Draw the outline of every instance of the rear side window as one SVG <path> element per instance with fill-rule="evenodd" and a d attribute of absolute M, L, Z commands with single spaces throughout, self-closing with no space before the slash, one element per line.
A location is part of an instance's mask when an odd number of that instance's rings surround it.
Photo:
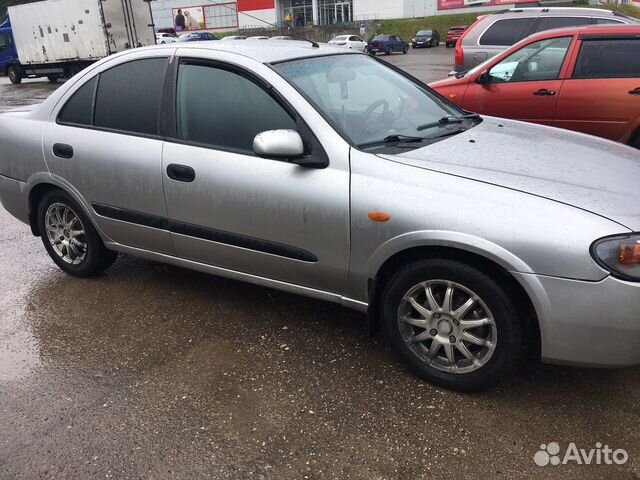
<path fill-rule="evenodd" d="M 87 126 L 91 126 L 93 122 L 93 101 L 98 77 L 96 76 L 79 88 L 67 102 L 61 111 L 57 119 L 61 123 Z"/>
<path fill-rule="evenodd" d="M 535 29 L 536 32 L 539 32 L 556 28 L 575 26 L 586 25 L 591 23 L 591 19 L 587 17 L 541 17 L 538 24 Z"/>
<path fill-rule="evenodd" d="M 157 135 L 164 82 L 168 62 L 166 58 L 151 58 L 124 63 L 104 72 L 100 76 L 95 105 L 94 126 L 139 134 Z"/>
<path fill-rule="evenodd" d="M 599 40 L 583 40 L 574 72 L 573 78 L 578 79 L 605 78 L 640 78 L 640 44 L 640 39 L 621 39 Z"/>
<path fill-rule="evenodd" d="M 478 44 L 482 45 L 510 46 L 527 36 L 533 25 L 535 18 L 521 18 L 517 19 L 511 19 L 499 20 L 490 26 L 480 39 Z"/>
<path fill-rule="evenodd" d="M 620 24 L 625 23 L 618 20 L 607 18 L 596 18 L 595 21 L 596 24 Z"/>
<path fill-rule="evenodd" d="M 280 104 L 259 85 L 245 76 L 213 65 L 191 63 L 187 62 L 179 66 L 176 104 L 177 114 L 178 137 L 182 140 L 224 149 L 239 150 L 253 155 L 253 141 L 256 135 L 267 130 L 282 129 L 296 129 L 296 123 Z"/>

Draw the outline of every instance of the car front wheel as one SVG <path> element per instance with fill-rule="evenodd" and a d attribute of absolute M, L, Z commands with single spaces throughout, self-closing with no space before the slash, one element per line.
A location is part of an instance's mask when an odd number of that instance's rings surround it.
<path fill-rule="evenodd" d="M 474 391 L 489 387 L 508 374 L 519 361 L 522 354 L 522 316 L 515 302 L 515 296 L 508 287 L 495 280 L 495 277 L 467 264 L 447 259 L 430 259 L 413 263 L 400 270 L 387 282 L 381 297 L 382 319 L 394 350 L 418 376 L 439 386 L 462 391 Z"/>
<path fill-rule="evenodd" d="M 79 277 L 95 276 L 111 266 L 117 257 L 116 253 L 106 249 L 100 237 L 82 208 L 66 193 L 56 190 L 46 194 L 40 203 L 38 211 L 38 226 L 44 246 L 52 259 L 62 270 L 71 275 Z"/>

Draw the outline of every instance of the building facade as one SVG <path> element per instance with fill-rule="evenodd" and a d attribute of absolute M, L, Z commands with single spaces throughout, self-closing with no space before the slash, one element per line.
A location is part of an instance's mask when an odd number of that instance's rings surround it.
<path fill-rule="evenodd" d="M 156 28 L 176 28 L 176 30 L 211 30 L 226 31 L 247 28 L 262 28 L 272 26 L 287 26 L 330 25 L 348 22 L 359 22 L 380 19 L 422 17 L 471 9 L 480 11 L 497 5 L 507 7 L 517 3 L 530 3 L 530 0 L 342 0 L 155 0 L 151 2 Z"/>

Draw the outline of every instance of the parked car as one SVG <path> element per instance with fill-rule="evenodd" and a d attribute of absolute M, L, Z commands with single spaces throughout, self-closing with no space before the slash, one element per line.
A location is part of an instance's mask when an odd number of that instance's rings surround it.
<path fill-rule="evenodd" d="M 433 88 L 466 110 L 494 116 L 509 118 L 565 128 L 607 138 L 640 148 L 640 41 L 640 25 L 610 25 L 575 27 L 545 31 L 531 36 L 465 74 L 430 84 Z"/>
<path fill-rule="evenodd" d="M 192 42 L 201 41 L 220 40 L 215 36 L 208 32 L 192 32 L 183 34 L 178 37 L 177 42 Z"/>
<path fill-rule="evenodd" d="M 547 361 L 612 367 L 640 363 L 640 188 L 640 162 L 635 149 L 593 137 L 544 126 L 471 115 L 389 65 L 358 52 L 293 41 L 286 46 L 257 48 L 250 42 L 208 42 L 177 50 L 169 44 L 107 57 L 64 84 L 43 103 L 0 115 L 0 202 L 13 216 L 30 225 L 55 263 L 68 274 L 83 277 L 100 273 L 116 261 L 116 251 L 322 299 L 369 313 L 369 331 L 385 328 L 393 348 L 416 374 L 441 386 L 466 390 L 483 388 L 497 381 L 521 362 L 528 347 Z M 87 284 L 70 286 L 80 296 Z"/>
<path fill-rule="evenodd" d="M 412 48 L 427 47 L 434 47 L 439 46 L 440 42 L 440 35 L 438 31 L 434 29 L 425 29 L 417 32 L 412 40 Z"/>
<path fill-rule="evenodd" d="M 177 38 L 177 33 L 175 29 L 176 28 L 159 28 L 155 31 L 159 34 L 162 33 L 168 33 L 172 35 Z"/>
<path fill-rule="evenodd" d="M 250 36 L 252 37 L 247 37 L 247 40 L 269 40 L 270 38 L 266 36 Z"/>
<path fill-rule="evenodd" d="M 177 41 L 177 38 L 173 35 L 169 33 L 157 33 L 156 36 L 156 40 L 157 44 L 160 44 L 173 43 Z"/>
<path fill-rule="evenodd" d="M 246 40 L 247 37 L 243 36 L 239 36 L 233 35 L 235 36 L 227 36 L 220 39 L 224 41 L 235 40 Z"/>
<path fill-rule="evenodd" d="M 378 53 L 384 53 L 385 55 L 389 55 L 395 52 L 401 52 L 405 55 L 409 49 L 409 44 L 402 39 L 399 35 L 376 35 L 367 45 L 367 52 L 374 56 Z"/>
<path fill-rule="evenodd" d="M 363 52 L 366 51 L 367 43 L 363 39 L 358 36 L 354 35 L 339 35 L 334 38 L 328 42 L 330 45 L 343 47 Z"/>
<path fill-rule="evenodd" d="M 454 47 L 461 36 L 468 27 L 466 26 L 452 26 L 448 31 L 445 43 L 446 48 Z"/>
<path fill-rule="evenodd" d="M 530 8 L 515 8 L 494 14 L 478 17 L 477 21 L 463 33 L 456 45 L 455 63 L 452 75 L 469 69 L 502 52 L 513 44 L 534 33 L 555 28 L 574 26 L 600 24 L 638 24 L 637 20 L 618 13 L 602 9 L 585 8 L 539 7 Z"/>
<path fill-rule="evenodd" d="M 270 37 L 270 40 L 294 40 L 294 38 L 290 36 L 273 36 L 275 37 Z"/>

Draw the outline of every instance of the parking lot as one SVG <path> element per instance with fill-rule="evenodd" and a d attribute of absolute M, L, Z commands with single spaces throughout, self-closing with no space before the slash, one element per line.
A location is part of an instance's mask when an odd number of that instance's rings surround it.
<path fill-rule="evenodd" d="M 486 478 L 640 479 L 640 408 L 640 369 L 603 370 L 531 365 L 495 389 L 473 395 L 441 390 L 412 376 L 397 362 L 382 336 L 368 338 L 365 316 L 335 305 L 122 255 L 108 273 L 93 279 L 75 279 L 61 272 L 47 256 L 40 239 L 32 236 L 29 227 L 0 209 L 0 479 L 68 478 L 261 478 L 290 479 L 361 478 L 365 479 Z M 626 465 L 583 465 L 537 466 L 533 456 L 550 441 L 590 450 L 600 444 L 629 452 Z M 383 57 L 425 82 L 443 78 L 451 68 L 453 50 L 442 47 Z M 44 81 L 28 81 L 17 87 L 0 77 L 0 111 L 41 101 L 56 87 Z"/>

